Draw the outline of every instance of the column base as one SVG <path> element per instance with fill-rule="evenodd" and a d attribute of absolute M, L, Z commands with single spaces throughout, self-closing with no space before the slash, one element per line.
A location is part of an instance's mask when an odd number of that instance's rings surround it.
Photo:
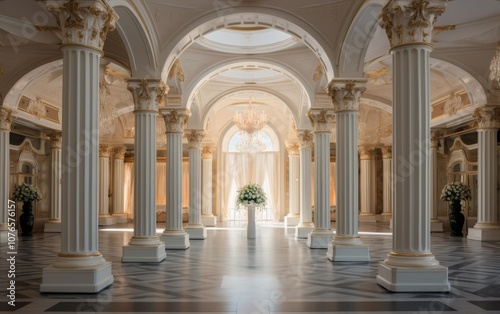
<path fill-rule="evenodd" d="M 308 234 L 307 241 L 307 246 L 310 248 L 319 248 L 326 249 L 328 248 L 328 244 L 332 241 L 334 235 L 332 230 L 330 229 L 314 229 Z"/>
<path fill-rule="evenodd" d="M 8 225 L 6 224 L 0 224 L 0 243 L 7 243 L 8 241 L 8 236 L 9 234 L 8 229 Z M 17 230 L 18 232 L 17 228 L 14 233 L 16 237 L 15 242 L 16 244 L 17 242 Z"/>
<path fill-rule="evenodd" d="M 100 291 L 113 283 L 114 279 L 112 273 L 112 267 L 110 262 L 104 262 L 103 264 L 78 268 L 69 268 L 49 266 L 43 269 L 42 274 L 42 283 L 40 286 L 40 292 L 67 293 L 96 293 Z"/>
<path fill-rule="evenodd" d="M 360 262 L 370 261 L 369 250 L 369 246 L 362 243 L 359 237 L 335 237 L 328 245 L 327 258 L 332 261 L 362 261 Z"/>
<path fill-rule="evenodd" d="M 215 227 L 217 223 L 217 217 L 213 216 L 214 215 L 208 216 L 203 216 L 202 214 L 201 221 L 202 219 L 202 224 L 207 227 Z"/>
<path fill-rule="evenodd" d="M 44 233 L 60 233 L 61 231 L 61 221 L 59 220 L 50 220 L 44 224 Z"/>
<path fill-rule="evenodd" d="M 361 222 L 377 222 L 376 215 L 371 213 L 367 214 L 365 214 L 361 213 L 358 217 L 358 221 Z"/>
<path fill-rule="evenodd" d="M 129 245 L 123 246 L 123 251 L 122 262 L 146 262 L 157 263 L 162 261 L 166 259 L 165 244 L 161 242 L 161 244 L 153 246 L 153 245 L 149 246 Z"/>
<path fill-rule="evenodd" d="M 127 214 L 123 213 L 124 214 L 114 214 L 111 216 L 115 219 L 115 223 L 127 223 L 128 221 L 128 219 Z"/>
<path fill-rule="evenodd" d="M 284 221 L 285 227 L 294 226 L 298 225 L 300 222 L 300 216 L 285 216 Z"/>
<path fill-rule="evenodd" d="M 295 238 L 300 239 L 306 239 L 308 238 L 308 234 L 312 232 L 314 229 L 314 224 L 311 222 L 302 222 L 297 225 L 295 231 Z"/>
<path fill-rule="evenodd" d="M 431 219 L 431 232 L 444 232 L 443 225 L 444 224 L 440 221 L 436 219 Z"/>
<path fill-rule="evenodd" d="M 165 243 L 165 249 L 186 249 L 190 247 L 189 236 L 190 235 L 183 230 L 177 230 L 175 231 L 166 231 L 161 235 L 160 240 Z"/>
<path fill-rule="evenodd" d="M 114 217 L 107 215 L 109 216 L 99 216 L 98 219 L 98 225 L 101 226 L 105 226 L 114 225 L 116 222 Z"/>
<path fill-rule="evenodd" d="M 439 265 L 432 267 L 405 267 L 388 265 L 384 262 L 379 263 L 377 278 L 376 276 L 377 283 L 386 289 L 393 292 L 446 292 L 450 291 L 450 285 L 448 281 L 448 270 L 446 267 Z"/>
<path fill-rule="evenodd" d="M 390 222 L 390 221 L 392 218 L 392 213 L 383 213 L 379 215 L 377 215 L 376 220 L 376 221 L 385 222 Z"/>
<path fill-rule="evenodd" d="M 189 239 L 199 240 L 203 240 L 207 238 L 207 231 L 205 226 L 201 224 L 197 225 L 192 224 L 188 224 L 184 229 L 187 234 L 189 235 Z"/>
<path fill-rule="evenodd" d="M 473 240 L 484 241 L 500 241 L 500 228 L 479 228 L 473 227 L 475 228 L 469 228 L 468 231 L 467 239 Z"/>

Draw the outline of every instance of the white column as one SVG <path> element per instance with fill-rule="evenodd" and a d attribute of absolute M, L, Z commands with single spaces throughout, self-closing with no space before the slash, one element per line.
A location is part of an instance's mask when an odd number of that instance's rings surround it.
<path fill-rule="evenodd" d="M 9 202 L 10 168 L 10 133 L 12 122 L 12 110 L 8 109 L 4 107 L 0 107 L 0 177 L 2 181 L 0 189 L 0 199 L 2 206 L 0 206 L 0 243 L 7 243 L 8 235 L 8 210 L 9 206 L 13 206 L 14 203 Z"/>
<path fill-rule="evenodd" d="M 98 152 L 99 126 L 98 122 L 99 84 L 99 65 L 105 38 L 109 30 L 113 30 L 118 17 L 106 1 L 94 0 L 71 2 L 64 0 L 49 0 L 45 2 L 49 11 L 55 15 L 61 27 L 63 64 L 62 133 L 62 172 L 61 251 L 53 265 L 43 269 L 41 292 L 88 293 L 98 292 L 112 283 L 113 279 L 111 263 L 105 261 L 98 249 Z"/>
<path fill-rule="evenodd" d="M 160 79 L 128 79 L 128 90 L 132 92 L 134 103 L 135 129 L 134 156 L 134 234 L 127 245 L 123 246 L 122 262 L 159 262 L 166 259 L 165 246 L 156 235 L 156 125 L 158 105 L 163 100 L 167 87 Z"/>
<path fill-rule="evenodd" d="M 381 148 L 382 153 L 383 171 L 383 211 L 381 215 L 381 220 L 384 222 L 391 222 L 391 229 L 392 227 L 392 167 L 392 147 L 386 146 Z"/>
<path fill-rule="evenodd" d="M 185 134 L 188 141 L 189 167 L 189 222 L 185 229 L 188 234 L 190 239 L 200 239 L 202 240 L 207 238 L 207 234 L 206 227 L 202 224 L 201 217 L 201 200 L 202 196 L 201 175 L 201 142 L 205 134 L 204 130 L 187 130 Z"/>
<path fill-rule="evenodd" d="M 315 228 L 308 234 L 307 245 L 311 248 L 327 248 L 329 243 L 333 237 L 333 232 L 330 226 L 330 135 L 330 131 L 333 125 L 335 117 L 333 110 L 328 108 L 316 108 L 309 110 L 308 114 L 313 126 L 314 139 L 315 173 L 315 193 L 314 197 L 315 211 Z"/>
<path fill-rule="evenodd" d="M 98 187 L 99 193 L 99 215 L 98 224 L 102 226 L 106 226 L 115 224 L 115 219 L 109 213 L 109 199 L 110 165 L 110 159 L 111 147 L 108 145 L 99 145 L 99 172 L 98 170 L 99 177 Z"/>
<path fill-rule="evenodd" d="M 332 261 L 370 261 L 369 247 L 362 242 L 358 234 L 358 128 L 358 121 L 359 99 L 365 89 L 366 80 L 361 79 L 353 80 L 333 79 L 326 88 L 332 100 L 336 116 L 336 132 L 337 136 L 336 149 L 336 174 L 337 178 L 336 185 L 337 208 L 336 221 L 336 233 L 334 238 L 328 246 L 327 258 Z"/>
<path fill-rule="evenodd" d="M 289 207 L 287 216 L 285 218 L 285 227 L 289 226 L 293 226 L 297 225 L 300 221 L 300 207 L 299 203 L 300 195 L 300 186 L 299 182 L 300 170 L 299 143 L 293 143 L 288 145 L 287 144 L 287 149 L 289 157 L 289 201 L 288 203 Z"/>
<path fill-rule="evenodd" d="M 429 163 L 430 173 L 430 188 L 430 196 L 431 200 L 430 215 L 431 232 L 443 232 L 443 224 L 438 218 L 438 203 L 440 200 L 440 196 L 441 190 L 438 186 L 438 169 L 437 158 L 439 139 L 439 131 L 435 130 L 431 130 L 430 145 L 430 159 Z"/>
<path fill-rule="evenodd" d="M 446 1 L 407 1 L 397 0 L 388 2 L 383 8 L 379 17 L 381 27 L 385 29 L 391 45 L 391 53 L 393 57 L 393 194 L 393 248 L 384 261 L 379 264 L 377 279 L 377 283 L 389 290 L 398 292 L 413 291 L 437 291 L 441 292 L 450 290 L 447 268 L 440 265 L 430 250 L 430 179 L 429 172 L 430 102 L 429 86 L 430 82 L 429 54 L 432 49 L 431 41 L 433 25 L 436 18 L 445 11 Z"/>
<path fill-rule="evenodd" d="M 497 135 L 497 132 L 500 127 L 500 90 L 495 90 L 488 99 L 488 105 L 475 109 L 474 116 L 478 122 L 478 172 L 477 176 L 478 182 L 478 218 L 476 223 L 473 228 L 469 228 L 467 239 L 486 241 L 500 241 L 500 228 L 497 205 L 498 191 Z"/>
<path fill-rule="evenodd" d="M 307 239 L 308 235 L 314 228 L 314 224 L 312 221 L 311 194 L 312 188 L 310 183 L 312 174 L 312 151 L 313 135 L 311 131 L 307 130 L 301 130 L 296 134 L 298 135 L 300 151 L 300 171 L 299 176 L 300 194 L 299 198 L 300 200 L 300 221 L 296 228 L 295 237 L 301 239 Z"/>
<path fill-rule="evenodd" d="M 217 223 L 217 218 L 213 214 L 212 209 L 213 193 L 213 188 L 212 181 L 213 183 L 212 162 L 213 162 L 212 157 L 215 150 L 215 146 L 211 145 L 207 145 L 202 147 L 202 218 L 202 224 L 209 227 L 214 227 Z"/>
<path fill-rule="evenodd" d="M 361 147 L 359 150 L 360 180 L 360 191 L 359 189 L 360 197 L 360 212 L 359 221 L 368 222 L 376 222 L 374 197 L 375 178 L 373 174 L 374 172 L 373 155 L 373 151 L 371 148 Z"/>
<path fill-rule="evenodd" d="M 112 215 L 115 219 L 115 223 L 126 223 L 128 220 L 124 207 L 124 156 L 126 151 L 126 147 L 121 146 L 113 148 L 113 191 L 112 195 L 113 199 L 113 211 Z"/>
<path fill-rule="evenodd" d="M 182 221 L 182 134 L 185 126 L 190 116 L 189 110 L 182 108 L 161 108 L 160 111 L 164 119 L 166 127 L 167 145 L 167 160 L 166 179 L 167 177 L 166 192 L 167 201 L 166 208 L 166 227 L 160 239 L 165 243 L 166 249 L 186 249 L 190 247 L 189 236 L 183 228 Z"/>
<path fill-rule="evenodd" d="M 62 132 L 57 131 L 46 133 L 50 140 L 51 158 L 51 172 L 50 203 L 49 221 L 44 224 L 44 232 L 48 233 L 52 232 L 59 233 L 61 232 L 61 179 L 62 137 Z"/>

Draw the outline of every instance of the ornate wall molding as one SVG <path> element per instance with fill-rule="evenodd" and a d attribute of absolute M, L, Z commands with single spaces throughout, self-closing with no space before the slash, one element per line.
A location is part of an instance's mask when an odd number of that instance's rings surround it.
<path fill-rule="evenodd" d="M 366 89 L 365 84 L 366 86 L 367 79 L 359 80 L 352 80 L 334 79 L 327 85 L 327 91 L 332 100 L 335 112 L 350 111 L 359 111 L 359 99 Z"/>
<path fill-rule="evenodd" d="M 478 129 L 500 129 L 500 105 L 487 105 L 476 109 L 475 110 L 472 115 L 478 122 Z"/>
<path fill-rule="evenodd" d="M 0 107 L 0 130 L 5 130 L 10 131 L 12 126 L 13 116 L 13 111 L 10 109 L 4 107 Z"/>
<path fill-rule="evenodd" d="M 307 147 L 311 147 L 313 143 L 314 138 L 313 133 L 309 130 L 299 130 L 297 133 L 299 145 L 300 148 Z"/>
<path fill-rule="evenodd" d="M 168 91 L 168 86 L 162 81 L 158 79 L 129 79 L 127 89 L 132 93 L 134 101 L 134 106 L 136 111 L 157 111 L 159 105 L 164 99 L 165 95 Z"/>
<path fill-rule="evenodd" d="M 188 141 L 188 149 L 201 149 L 201 144 L 203 139 L 206 133 L 202 130 L 196 130 L 192 129 L 194 130 L 186 130 L 185 135 Z"/>
<path fill-rule="evenodd" d="M 191 114 L 189 110 L 184 108 L 160 108 L 160 112 L 164 119 L 165 123 L 165 129 L 166 133 L 182 133 L 184 129 L 188 122 L 189 118 Z"/>
<path fill-rule="evenodd" d="M 331 129 L 332 129 L 335 122 L 335 113 L 333 109 L 323 108 L 316 108 L 308 110 L 308 116 L 313 126 L 313 132 L 326 132 L 330 133 Z"/>

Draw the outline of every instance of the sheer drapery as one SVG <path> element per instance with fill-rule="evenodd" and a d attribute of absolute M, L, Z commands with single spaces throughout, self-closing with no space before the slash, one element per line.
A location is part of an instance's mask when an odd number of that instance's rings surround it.
<path fill-rule="evenodd" d="M 134 170 L 134 166 L 133 162 L 125 162 L 124 165 L 124 210 L 127 215 L 127 217 L 132 218 L 134 217 L 134 175 L 133 176 Z"/>
<path fill-rule="evenodd" d="M 255 182 L 262 186 L 268 198 L 268 202 L 267 207 L 273 209 L 272 217 L 275 221 L 279 221 L 281 217 L 279 198 L 279 183 L 280 173 L 279 160 L 280 156 L 278 152 L 265 152 L 261 153 L 255 154 L 255 169 L 259 169 L 255 171 Z"/>

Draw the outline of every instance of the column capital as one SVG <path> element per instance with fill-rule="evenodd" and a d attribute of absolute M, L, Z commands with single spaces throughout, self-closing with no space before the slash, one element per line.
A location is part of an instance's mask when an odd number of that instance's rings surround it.
<path fill-rule="evenodd" d="M 335 122 L 335 113 L 333 109 L 327 108 L 311 108 L 308 112 L 308 116 L 313 126 L 313 131 L 316 133 L 330 133 L 331 128 L 332 129 Z"/>
<path fill-rule="evenodd" d="M 111 150 L 111 146 L 103 144 L 100 144 L 99 147 L 99 157 L 108 158 L 110 157 Z"/>
<path fill-rule="evenodd" d="M 352 111 L 359 111 L 359 99 L 366 89 L 366 85 L 367 79 L 332 79 L 327 87 L 327 91 L 332 100 L 335 112 Z"/>
<path fill-rule="evenodd" d="M 300 152 L 299 149 L 299 144 L 297 143 L 290 143 L 286 145 L 286 146 L 288 153 L 289 156 L 298 156 Z"/>
<path fill-rule="evenodd" d="M 382 158 L 385 159 L 392 159 L 392 146 L 383 146 L 385 147 L 381 147 L 382 154 Z"/>
<path fill-rule="evenodd" d="M 441 129 L 431 129 L 430 136 L 430 147 L 433 148 L 437 148 L 439 143 L 439 140 L 443 132 Z"/>
<path fill-rule="evenodd" d="M 184 129 L 188 122 L 189 118 L 191 114 L 189 110 L 185 108 L 160 108 L 160 114 L 164 117 L 165 127 L 166 133 L 182 133 Z"/>
<path fill-rule="evenodd" d="M 0 130 L 5 130 L 10 131 L 11 129 L 12 124 L 13 116 L 12 117 L 13 112 L 12 110 L 4 107 L 0 107 Z"/>
<path fill-rule="evenodd" d="M 309 130 L 298 130 L 297 134 L 300 148 L 307 147 L 311 147 L 313 143 L 313 139 L 314 139 L 312 132 Z"/>
<path fill-rule="evenodd" d="M 408 0 L 390 0 L 384 6 L 378 17 L 380 27 L 385 30 L 392 48 L 402 45 L 411 44 L 425 44 L 431 46 L 432 34 L 433 26 L 437 19 L 446 9 L 446 1 Z"/>
<path fill-rule="evenodd" d="M 163 101 L 165 95 L 168 91 L 168 87 L 162 80 L 158 79 L 129 79 L 128 82 L 127 89 L 132 93 L 134 101 L 134 107 L 135 111 L 152 111 L 157 112 L 159 104 Z"/>
<path fill-rule="evenodd" d="M 115 24 L 118 19 L 118 15 L 105 0 L 81 0 L 77 1 L 59 0 L 46 0 L 45 3 L 48 11 L 52 13 L 56 18 L 60 27 L 63 46 L 80 46 L 95 49 L 101 52 L 108 32 L 115 29 Z"/>
<path fill-rule="evenodd" d="M 487 105 L 476 109 L 475 110 L 472 115 L 478 122 L 478 129 L 500 129 L 500 105 Z"/>
<path fill-rule="evenodd" d="M 373 148 L 371 147 L 361 147 L 360 146 L 359 151 L 360 160 L 370 160 L 373 155 Z"/>
<path fill-rule="evenodd" d="M 49 138 L 50 144 L 50 148 L 53 149 L 61 149 L 62 147 L 62 132 L 60 131 L 48 131 L 50 132 L 46 132 L 46 134 Z"/>
<path fill-rule="evenodd" d="M 186 130 L 185 135 L 188 141 L 188 149 L 201 149 L 201 143 L 205 134 L 205 130 L 200 130 L 193 129 L 189 130 Z"/>
<path fill-rule="evenodd" d="M 202 148 L 202 159 L 212 159 L 214 153 L 216 149 L 216 146 L 214 145 L 204 145 Z"/>
<path fill-rule="evenodd" d="M 125 154 L 126 150 L 126 147 L 124 146 L 120 146 L 118 147 L 114 147 L 113 150 L 114 155 L 114 159 L 124 159 Z"/>

